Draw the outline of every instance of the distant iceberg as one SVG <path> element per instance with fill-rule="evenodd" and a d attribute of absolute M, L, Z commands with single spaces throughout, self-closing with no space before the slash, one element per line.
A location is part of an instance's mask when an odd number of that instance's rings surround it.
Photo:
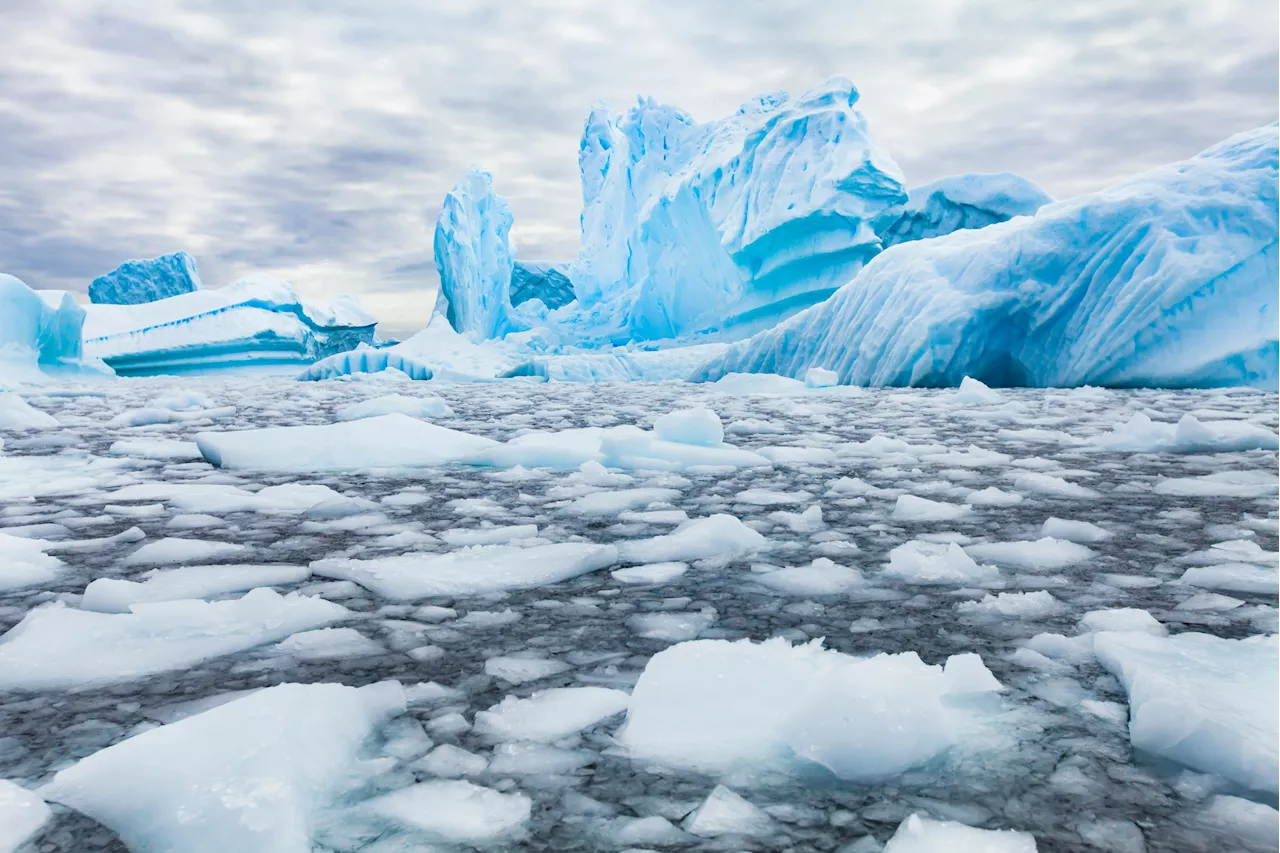
<path fill-rule="evenodd" d="M 139 305 L 89 305 L 84 325 L 84 349 L 90 355 L 101 359 L 122 375 L 152 375 L 230 369 L 278 369 L 307 365 L 319 358 L 374 342 L 375 320 L 353 296 L 343 296 L 327 302 L 300 299 L 289 283 L 259 272 L 221 288 L 199 290 Z"/>
<path fill-rule="evenodd" d="M 35 291 L 13 275 L 0 274 L 0 389 L 18 384 L 47 380 L 50 376 L 83 373 L 109 375 L 110 371 L 101 363 L 84 357 L 82 343 L 82 327 L 85 321 L 85 311 L 70 294 L 64 291 Z"/>
<path fill-rule="evenodd" d="M 199 290 L 203 287 L 194 258 L 183 250 L 154 258 L 127 261 L 111 272 L 97 278 L 89 285 L 88 292 L 91 303 L 129 305 L 146 303 Z"/>
<path fill-rule="evenodd" d="M 894 246 L 879 256 L 827 301 L 741 342 L 699 368 L 691 378 L 713 381 L 731 372 L 765 372 L 797 377 L 814 365 L 837 370 L 842 383 L 877 386 L 955 386 L 967 375 L 991 385 L 1200 387 L 1240 385 L 1278 387 L 1278 299 L 1277 127 L 1273 125 L 1237 135 L 1191 159 L 1149 171 L 1100 191 L 1042 207 L 1034 216 Z"/>

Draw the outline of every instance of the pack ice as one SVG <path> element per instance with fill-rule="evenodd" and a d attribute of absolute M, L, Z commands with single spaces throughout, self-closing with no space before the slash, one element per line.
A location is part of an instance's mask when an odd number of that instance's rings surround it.
<path fill-rule="evenodd" d="M 732 372 L 765 372 L 797 377 L 815 365 L 838 371 L 842 382 L 860 385 L 956 385 L 967 375 L 991 385 L 1068 386 L 1088 385 L 1193 387 L 1243 385 L 1277 388 L 1277 338 L 1277 133 L 1273 126 L 1239 134 L 1188 160 L 1145 173 L 1105 189 L 1040 208 L 1034 216 L 896 246 L 877 257 L 827 301 L 733 346 L 694 373 L 696 379 L 713 380 Z"/>

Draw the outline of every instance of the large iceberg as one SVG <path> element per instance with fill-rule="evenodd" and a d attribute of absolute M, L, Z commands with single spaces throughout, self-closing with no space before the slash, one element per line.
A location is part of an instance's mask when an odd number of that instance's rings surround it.
<path fill-rule="evenodd" d="M 859 93 L 848 79 L 836 77 L 793 100 L 781 92 L 753 98 L 727 119 L 700 124 L 681 110 L 645 98 L 623 116 L 597 104 L 586 121 L 579 154 L 584 200 L 581 249 L 569 272 L 586 320 L 614 342 L 676 338 L 698 333 L 763 325 L 825 298 L 881 249 L 872 222 L 908 199 L 897 164 L 871 140 L 865 120 L 854 107 Z"/>
<path fill-rule="evenodd" d="M 52 374 L 85 371 L 109 373 L 102 364 L 84 360 L 82 342 L 82 327 L 85 321 L 85 311 L 68 292 L 60 291 L 35 291 L 14 276 L 0 273 L 0 388 L 20 382 L 38 382 Z"/>
<path fill-rule="evenodd" d="M 84 346 L 87 353 L 103 360 L 123 376 L 194 372 L 231 368 L 276 368 L 310 364 L 317 359 L 373 342 L 376 319 L 365 311 L 354 297 L 345 296 L 326 302 L 302 301 L 289 283 L 267 274 L 257 272 L 218 289 L 199 290 L 140 305 L 89 305 L 84 326 Z"/>
<path fill-rule="evenodd" d="M 127 261 L 111 272 L 97 278 L 87 287 L 91 303 L 130 305 L 150 302 L 202 289 L 202 284 L 194 259 L 185 250 L 153 258 Z"/>
<path fill-rule="evenodd" d="M 955 386 L 967 375 L 993 385 L 1062 386 L 1278 386 L 1277 245 L 1277 128 L 1273 125 L 1237 135 L 1190 159 L 1144 173 L 1100 191 L 1043 207 L 1033 216 L 897 246 L 885 251 L 827 301 L 730 348 L 695 372 L 694 379 L 713 380 L 732 372 L 766 372 L 799 377 L 813 365 L 836 370 L 845 384 Z"/>

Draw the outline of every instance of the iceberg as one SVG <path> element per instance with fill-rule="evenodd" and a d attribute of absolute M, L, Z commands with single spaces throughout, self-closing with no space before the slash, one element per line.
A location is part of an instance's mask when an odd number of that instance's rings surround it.
<path fill-rule="evenodd" d="M 87 353 L 104 361 L 121 375 L 131 376 L 199 372 L 232 368 L 278 369 L 309 364 L 317 359 L 373 342 L 376 319 L 365 311 L 354 297 L 346 296 L 327 302 L 302 301 L 289 283 L 264 273 L 254 273 L 222 288 L 198 290 L 138 305 L 90 305 L 84 324 L 84 347 Z"/>
<path fill-rule="evenodd" d="M 513 219 L 505 199 L 493 191 L 491 174 L 473 167 L 445 198 L 434 232 L 434 259 L 441 280 L 435 312 L 446 317 L 453 329 L 475 341 L 497 338 L 528 327 L 516 320 L 510 296 L 513 264 L 508 238 Z"/>
<path fill-rule="evenodd" d="M 95 304 L 133 305 L 146 303 L 203 289 L 194 257 L 182 251 L 153 258 L 127 261 L 111 272 L 94 279 L 88 287 L 89 299 Z"/>
<path fill-rule="evenodd" d="M 1029 216 L 1053 200 L 1043 189 L 1027 179 L 1011 173 L 972 173 L 946 177 L 922 186 L 909 189 L 907 205 L 897 215 L 889 214 L 876 230 L 885 248 L 905 242 L 941 236 L 960 230 L 980 228 L 1019 216 Z"/>
<path fill-rule="evenodd" d="M 586 121 L 579 154 L 584 200 L 581 249 L 569 273 L 586 320 L 613 341 L 665 339 L 712 331 L 741 335 L 741 327 L 765 324 L 822 300 L 881 249 L 871 223 L 908 199 L 900 172 L 894 161 L 873 142 L 862 114 L 853 108 L 860 94 L 849 80 L 838 76 L 794 99 L 781 92 L 756 97 L 727 119 L 699 124 L 683 111 L 645 98 L 623 116 L 597 104 Z"/>
<path fill-rule="evenodd" d="M 732 372 L 766 372 L 798 377 L 814 365 L 836 370 L 845 384 L 880 386 L 956 386 L 965 375 L 994 386 L 1208 387 L 1246 385 L 1275 389 L 1280 381 L 1277 298 L 1277 213 L 1278 133 L 1274 125 L 1236 135 L 1188 160 L 1146 172 L 1100 191 L 1044 206 L 1032 216 L 894 246 L 877 257 L 827 301 L 733 346 L 695 371 L 693 379 L 712 382 Z"/>
<path fill-rule="evenodd" d="M 26 382 L 40 382 L 54 375 L 85 372 L 109 375 L 110 371 L 100 363 L 84 357 L 82 343 L 82 328 L 87 314 L 69 293 L 62 291 L 36 291 L 14 276 L 0 273 L 0 388 Z"/>

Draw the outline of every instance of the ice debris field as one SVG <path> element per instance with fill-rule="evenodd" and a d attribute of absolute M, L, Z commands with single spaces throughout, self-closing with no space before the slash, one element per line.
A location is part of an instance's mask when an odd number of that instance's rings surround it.
<path fill-rule="evenodd" d="M 1060 202 L 1016 174 L 963 174 L 913 187 L 871 135 L 850 81 L 837 77 L 795 98 L 774 92 L 710 123 L 646 98 L 622 114 L 598 104 L 586 119 L 579 155 L 584 203 L 580 253 L 569 262 L 520 258 L 499 178 L 474 168 L 445 199 L 432 243 L 442 289 L 429 325 L 403 342 L 383 340 L 355 297 L 314 301 L 265 271 L 211 288 L 185 252 L 126 262 L 88 284 L 89 303 L 0 274 L 0 853 L 409 853 L 415 851 L 817 851 L 821 853 L 1259 853 L 1280 848 L 1280 660 L 1277 127 L 1249 130 L 1184 160 Z"/>

